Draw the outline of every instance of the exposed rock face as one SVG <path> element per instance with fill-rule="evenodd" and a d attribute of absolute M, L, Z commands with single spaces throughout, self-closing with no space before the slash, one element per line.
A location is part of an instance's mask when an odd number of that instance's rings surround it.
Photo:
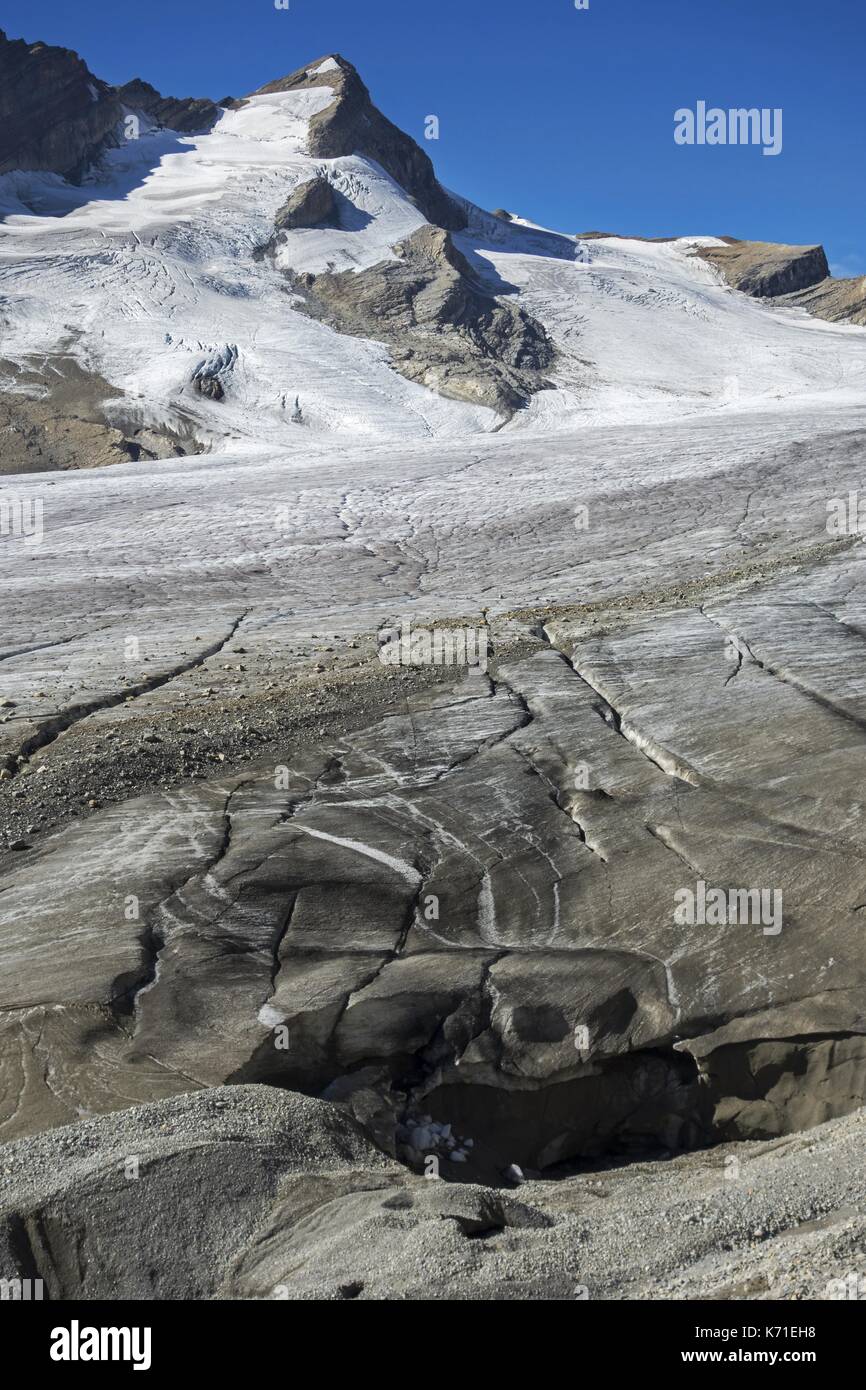
<path fill-rule="evenodd" d="M 543 373 L 554 361 L 554 348 L 543 326 L 523 310 L 489 295 L 478 283 L 466 258 L 456 249 L 448 232 L 426 225 L 393 249 L 398 259 L 381 263 L 365 271 L 302 277 L 297 282 L 307 310 L 341 332 L 383 341 L 390 347 L 392 366 L 403 375 L 446 396 L 488 406 L 506 416 L 527 404 L 532 394 L 545 386 Z"/>
<path fill-rule="evenodd" d="M 173 457 L 187 452 L 180 444 L 149 431 L 125 432 L 95 421 L 88 421 L 76 416 L 60 415 L 53 404 L 8 394 L 0 394 L 0 474 L 100 467 L 140 460 Z"/>
<path fill-rule="evenodd" d="M 334 217 L 336 209 L 334 190 L 326 177 L 316 177 L 300 185 L 276 214 L 275 227 L 278 232 L 325 225 Z"/>
<path fill-rule="evenodd" d="M 82 59 L 68 49 L 10 39 L 0 30 L 0 173 L 14 169 L 51 171 L 76 180 L 111 141 L 113 133 L 124 112 L 116 91 L 91 73 Z"/>
<path fill-rule="evenodd" d="M 826 321 L 866 325 L 866 277 L 837 278 L 830 275 L 824 248 L 820 246 L 800 247 L 732 240 L 725 248 L 702 247 L 697 254 L 715 266 L 733 287 L 758 298 L 771 298 L 781 307 L 802 308 Z"/>
<path fill-rule="evenodd" d="M 167 428 L 146 427 L 142 421 L 122 429 L 109 421 L 110 402 L 122 399 L 119 392 L 97 376 L 84 372 L 72 358 L 54 357 L 50 370 L 50 391 L 43 362 L 26 367 L 0 361 L 0 374 L 13 380 L 20 390 L 0 392 L 0 475 L 107 466 L 142 459 L 163 459 L 198 451 L 195 441 L 172 434 Z"/>
<path fill-rule="evenodd" d="M 190 133 L 199 133 L 209 130 L 220 116 L 223 106 L 227 105 L 229 99 L 219 104 L 205 98 L 179 98 L 164 97 L 151 85 L 141 79 L 137 78 L 116 89 L 117 95 L 123 104 L 137 111 L 143 111 L 157 124 L 173 130 Z"/>
<path fill-rule="evenodd" d="M 775 297 L 815 286 L 830 274 L 824 250 L 822 246 L 790 246 L 770 243 L 733 241 L 724 247 L 701 247 L 697 255 L 717 267 L 732 286 L 756 298 Z"/>
<path fill-rule="evenodd" d="M 517 1192 L 415 1177 L 385 1157 L 338 1107 L 268 1088 L 247 1086 L 222 1088 L 131 1109 L 5 1147 L 0 1175 L 0 1266 L 6 1279 L 41 1279 L 50 1300 L 103 1299 L 409 1300 L 694 1298 L 833 1299 L 850 1296 L 846 1276 L 861 1269 L 866 1210 L 863 1157 L 866 1111 L 785 1144 L 727 1146 L 723 1156 L 707 1154 L 522 1184 Z"/>
<path fill-rule="evenodd" d="M 317 176 L 298 185 L 282 207 L 277 211 L 274 222 L 274 233 L 266 243 L 256 248 L 253 254 L 256 261 L 275 254 L 285 239 L 284 234 L 295 230 L 339 226 L 339 215 L 337 198 L 333 186 L 325 176 Z"/>
<path fill-rule="evenodd" d="M 237 104 L 230 97 L 217 104 L 208 99 L 163 97 L 154 87 L 138 78 L 116 89 L 93 75 L 77 53 L 58 47 L 9 39 L 0 30 L 0 173 L 15 169 L 51 171 L 76 182 L 107 148 L 118 143 L 115 133 L 127 107 L 145 113 L 158 125 L 184 132 L 205 132 L 211 128 L 225 106 Z"/>
<path fill-rule="evenodd" d="M 330 58 L 261 89 L 264 94 L 311 86 L 329 86 L 336 92 L 334 102 L 310 120 L 310 153 L 329 159 L 359 153 L 381 164 L 417 205 L 429 222 L 393 248 L 396 258 L 363 270 L 292 277 L 305 309 L 341 333 L 387 343 L 394 370 L 444 396 L 489 407 L 504 417 L 527 405 L 532 395 L 546 385 L 543 373 L 554 363 L 554 347 L 542 325 L 525 311 L 491 295 L 478 281 L 467 261 L 453 243 L 449 231 L 466 226 L 465 214 L 437 183 L 430 160 L 415 143 L 379 114 L 355 69 L 342 58 Z M 257 254 L 274 254 L 285 231 L 337 224 L 338 212 L 334 190 L 327 178 L 320 175 L 299 186 L 275 217 L 275 235 Z"/>
<path fill-rule="evenodd" d="M 201 372 L 194 375 L 192 379 L 192 385 L 198 393 L 208 399 L 218 402 L 223 400 L 225 393 L 223 385 L 218 376 Z"/>
<path fill-rule="evenodd" d="M 812 287 L 783 297 L 782 301 L 789 306 L 802 308 L 815 315 L 828 321 L 866 326 L 866 276 L 847 278 L 837 278 L 831 276 Z"/>
<path fill-rule="evenodd" d="M 415 141 L 382 115 L 373 104 L 369 92 L 353 65 L 337 54 L 260 88 L 261 93 L 288 91 L 299 87 L 328 86 L 334 90 L 335 101 L 311 119 L 309 138 L 310 153 L 321 158 L 336 158 L 358 153 L 378 162 L 413 199 L 428 221 L 443 228 L 459 230 L 466 226 L 466 216 L 437 181 L 431 161 Z"/>

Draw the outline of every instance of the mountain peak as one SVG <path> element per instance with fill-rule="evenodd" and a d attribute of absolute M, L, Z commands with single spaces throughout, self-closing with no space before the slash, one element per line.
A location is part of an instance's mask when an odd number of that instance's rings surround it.
<path fill-rule="evenodd" d="M 466 224 L 465 213 L 439 184 L 430 158 L 412 138 L 388 120 L 374 104 L 369 91 L 355 66 L 341 54 L 330 54 L 258 89 L 253 95 L 258 96 L 324 86 L 332 87 L 335 100 L 311 118 L 309 128 L 309 151 L 318 158 L 339 158 L 359 154 L 376 161 L 407 193 L 428 221 L 448 230 L 462 230 Z"/>
<path fill-rule="evenodd" d="M 358 71 L 351 62 L 337 52 L 325 55 L 282 77 L 275 79 L 259 88 L 251 94 L 255 96 L 294 90 L 299 87 L 326 85 L 339 86 L 342 82 L 355 80 L 363 86 Z"/>
<path fill-rule="evenodd" d="M 75 178 L 106 142 L 122 116 L 122 108 L 114 89 L 91 73 L 83 59 L 69 49 L 11 39 L 0 30 L 0 173 L 15 168 L 46 170 Z"/>

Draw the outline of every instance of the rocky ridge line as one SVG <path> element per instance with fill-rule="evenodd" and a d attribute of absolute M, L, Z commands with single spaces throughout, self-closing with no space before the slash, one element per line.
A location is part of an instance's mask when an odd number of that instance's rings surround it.
<path fill-rule="evenodd" d="M 866 325 L 866 277 L 839 278 L 831 275 L 825 251 L 822 245 L 799 246 L 722 238 L 727 244 L 723 247 L 701 247 L 696 255 L 715 267 L 732 287 L 755 298 L 772 300 L 779 307 L 802 308 L 825 321 Z"/>
<path fill-rule="evenodd" d="M 104 152 L 120 143 L 116 131 L 128 110 L 144 114 L 159 125 L 183 132 L 207 132 L 219 117 L 223 106 L 235 104 L 230 97 L 218 104 L 206 98 L 166 98 L 139 77 L 118 88 L 93 75 L 84 60 L 74 51 L 38 41 L 12 40 L 0 29 L 0 174 L 14 170 L 51 172 L 78 183 Z"/>

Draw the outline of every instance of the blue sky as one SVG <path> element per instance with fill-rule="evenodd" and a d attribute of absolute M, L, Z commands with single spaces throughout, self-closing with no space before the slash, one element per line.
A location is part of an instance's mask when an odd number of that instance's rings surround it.
<path fill-rule="evenodd" d="M 272 0 L 153 0 L 134 5 L 108 0 L 39 0 L 2 0 L 0 24 L 9 35 L 77 48 L 98 76 L 119 83 L 139 75 L 171 95 L 240 95 L 327 52 L 338 51 L 355 63 L 383 111 L 422 142 L 425 116 L 439 116 L 441 139 L 425 144 L 444 183 L 488 207 L 501 206 L 567 232 L 597 229 L 648 235 L 707 233 L 803 243 L 823 241 L 837 273 L 866 274 L 866 105 L 862 99 L 866 3 L 862 0 L 594 0 L 580 12 L 571 0 L 291 0 L 289 10 L 276 10 Z M 783 108 L 783 152 L 773 159 L 754 147 L 680 147 L 673 142 L 674 110 L 700 101 L 719 107 Z"/>

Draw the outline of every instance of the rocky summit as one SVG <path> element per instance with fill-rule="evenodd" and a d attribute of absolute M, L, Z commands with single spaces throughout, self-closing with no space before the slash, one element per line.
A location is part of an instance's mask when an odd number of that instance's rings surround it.
<path fill-rule="evenodd" d="M 354 65 L 334 53 L 236 98 L 167 98 L 140 76 L 111 86 L 68 49 L 0 38 L 0 1279 L 41 1279 L 50 1299 L 249 1300 L 834 1300 L 863 1263 L 866 1085 L 866 624 L 863 281 L 831 276 L 824 248 L 739 240 L 699 228 L 668 238 L 556 231 L 445 189 L 421 143 L 382 115 Z"/>
<path fill-rule="evenodd" d="M 137 78 L 118 89 L 94 76 L 80 57 L 68 49 L 10 39 L 0 29 L 0 172 L 37 170 L 52 172 L 76 182 L 88 173 L 102 154 L 122 139 L 123 116 L 128 109 L 146 114 L 159 124 L 180 131 L 206 129 L 216 121 L 221 108 L 209 100 L 163 98 L 153 87 Z"/>

